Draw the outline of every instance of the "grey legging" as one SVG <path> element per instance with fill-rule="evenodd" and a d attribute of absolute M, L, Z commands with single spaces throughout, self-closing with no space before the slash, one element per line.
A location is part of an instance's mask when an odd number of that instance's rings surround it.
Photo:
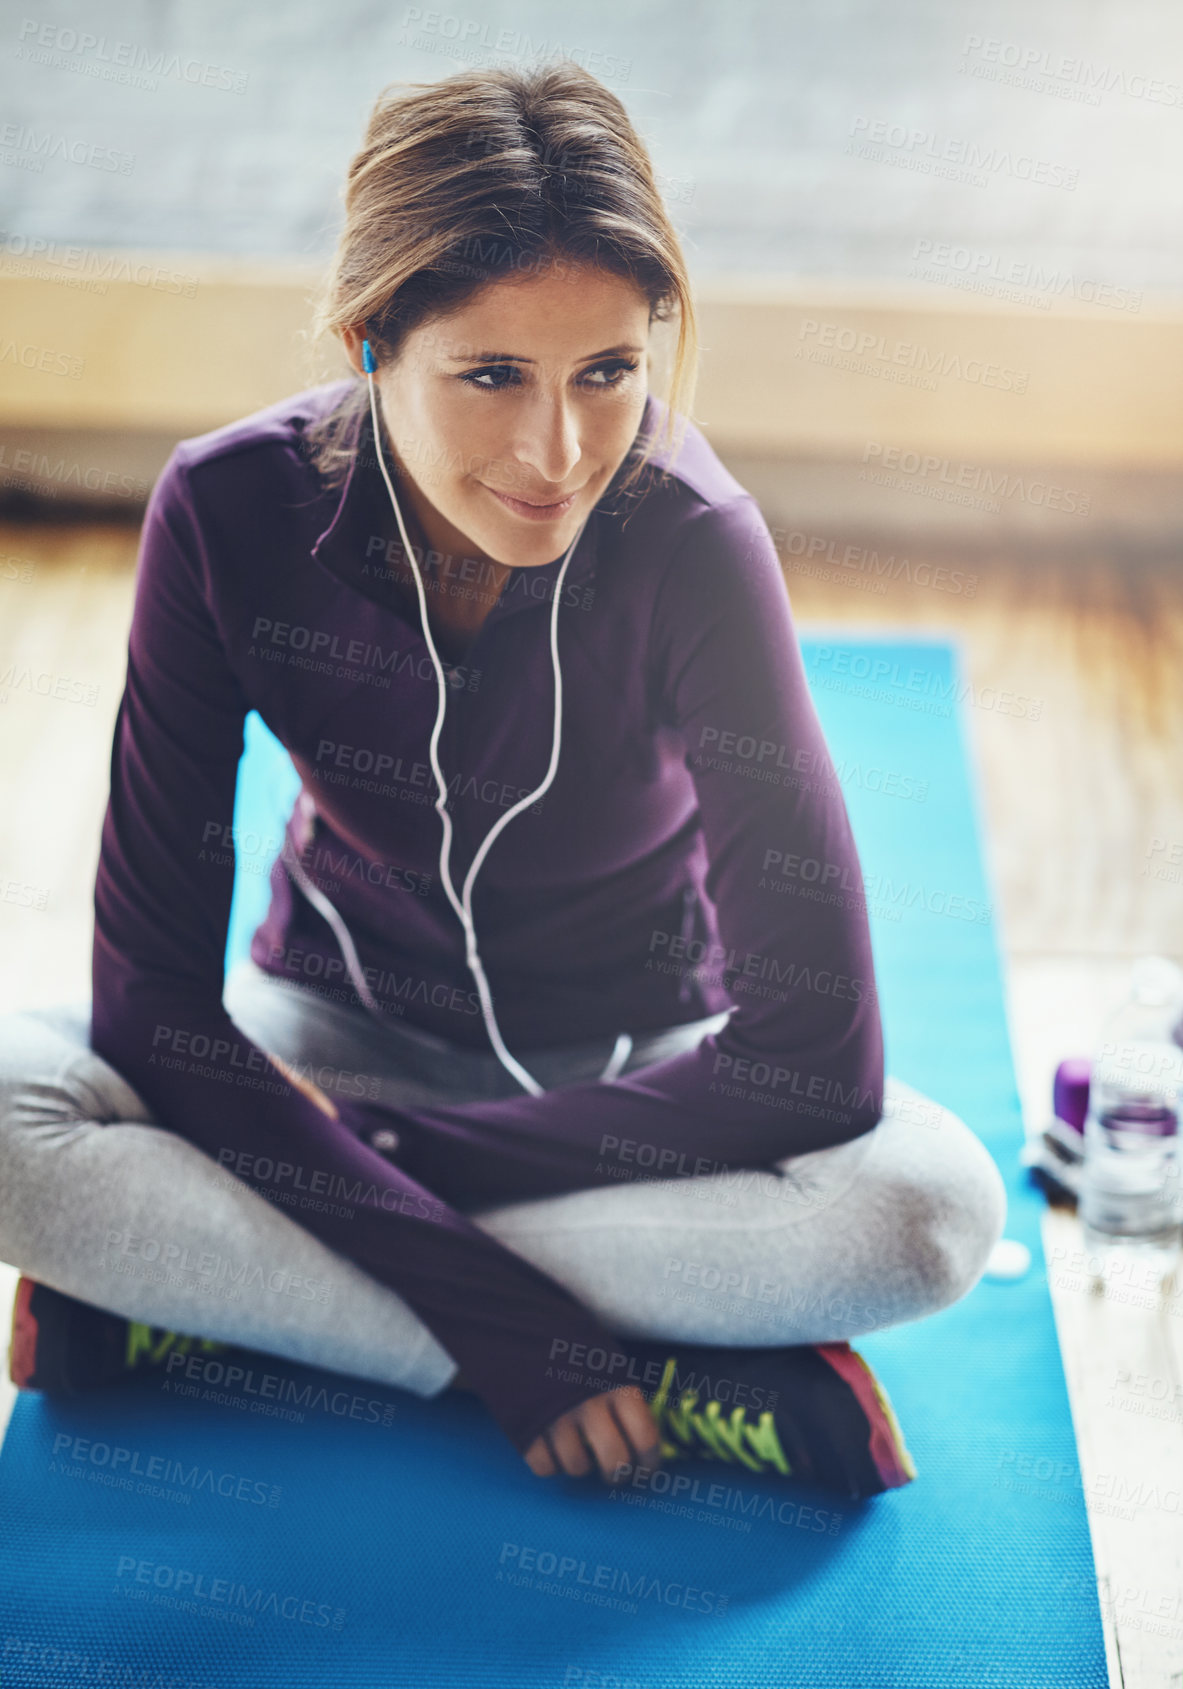
<path fill-rule="evenodd" d="M 703 1177 L 641 1178 L 471 1213 L 479 1227 L 561 1283 L 614 1331 L 653 1338 L 745 1346 L 835 1342 L 928 1314 L 961 1299 L 976 1283 L 1004 1226 L 1006 1198 L 1000 1174 L 980 1139 L 952 1113 L 889 1076 L 883 1117 L 872 1131 L 848 1143 L 787 1159 L 775 1174 L 749 1169 Z M 0 1258 L 43 1283 L 123 1316 L 199 1337 L 217 1339 L 430 1396 L 445 1388 L 458 1370 L 451 1356 L 399 1295 L 320 1242 L 312 1233 L 182 1138 L 155 1125 L 137 1093 L 89 1047 L 89 1004 L 0 1015 Z M 461 1050 L 395 1021 L 386 1033 L 362 1011 L 327 1002 L 244 961 L 232 970 L 224 993 L 227 1010 L 247 1036 L 325 1090 L 411 1107 L 512 1094 L 518 1089 L 491 1052 Z M 611 1052 L 610 1039 L 576 1047 L 519 1054 L 546 1087 L 598 1078 Z M 691 1047 L 724 1016 L 637 1038 L 625 1072 Z"/>

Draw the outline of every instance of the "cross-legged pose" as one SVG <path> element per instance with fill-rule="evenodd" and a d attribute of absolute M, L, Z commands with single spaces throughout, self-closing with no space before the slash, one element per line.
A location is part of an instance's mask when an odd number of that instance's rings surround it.
<path fill-rule="evenodd" d="M 175 447 L 146 509 L 97 876 L 91 1002 L 9 1014 L 0 1023 L 0 1255 L 21 1270 L 10 1369 L 26 1388 L 86 1388 L 133 1360 L 251 1349 L 434 1395 L 452 1383 L 473 1390 L 536 1474 L 604 1475 L 695 1455 L 868 1495 L 916 1475 L 886 1394 L 849 1340 L 949 1305 L 975 1285 L 1004 1223 L 1004 1186 L 982 1142 L 948 1110 L 886 1075 L 861 871 L 840 786 L 809 694 L 777 551 L 759 509 L 689 420 L 696 346 L 688 273 L 648 157 L 617 97 L 572 63 L 537 70 L 482 70 L 382 93 L 349 173 L 340 243 L 319 303 L 318 333 L 339 338 L 351 371 Z M 235 833 L 236 773 L 252 709 L 289 751 L 302 786 L 280 842 Z M 270 872 L 270 909 L 227 978 L 224 960 L 236 866 Z M 669 399 L 649 394 L 652 328 L 677 322 Z"/>

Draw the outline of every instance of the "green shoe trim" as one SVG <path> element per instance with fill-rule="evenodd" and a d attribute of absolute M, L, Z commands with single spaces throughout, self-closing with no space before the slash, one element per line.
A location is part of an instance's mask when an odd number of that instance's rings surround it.
<path fill-rule="evenodd" d="M 214 1340 L 200 1339 L 149 1325 L 145 1323 L 129 1320 L 125 1352 L 125 1363 L 128 1368 L 134 1368 L 141 1364 L 157 1365 L 173 1352 L 184 1354 L 192 1352 L 195 1346 L 202 1352 L 218 1352 L 229 1348 L 228 1344 Z M 154 1338 L 153 1334 L 158 1332 L 160 1337 Z"/>
<path fill-rule="evenodd" d="M 725 1417 L 722 1403 L 709 1398 L 700 1410 L 698 1390 L 683 1389 L 675 1405 L 668 1399 L 676 1367 L 676 1356 L 667 1358 L 660 1383 L 649 1406 L 662 1434 L 661 1453 L 666 1459 L 695 1454 L 729 1463 L 738 1462 L 757 1474 L 775 1470 L 788 1477 L 793 1469 L 780 1442 L 772 1411 L 762 1410 L 754 1424 L 748 1422 L 746 1408 L 736 1405 Z"/>

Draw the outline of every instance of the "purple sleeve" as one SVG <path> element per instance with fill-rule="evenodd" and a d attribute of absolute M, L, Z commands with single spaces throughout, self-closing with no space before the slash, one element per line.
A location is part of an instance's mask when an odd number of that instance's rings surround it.
<path fill-rule="evenodd" d="M 666 722 L 680 733 L 695 786 L 708 863 L 705 888 L 714 907 L 720 943 L 716 955 L 679 956 L 680 937 L 655 931 L 650 941 L 658 961 L 718 974 L 735 1007 L 726 1026 L 691 1050 L 605 1084 L 581 1084 L 534 1096 L 421 1110 L 402 1117 L 412 1125 L 404 1166 L 460 1206 L 539 1196 L 559 1190 L 632 1178 L 714 1173 L 736 1165 L 761 1165 L 858 1136 L 876 1124 L 882 1113 L 883 1043 L 861 871 L 843 797 L 809 691 L 778 556 L 758 506 L 748 496 L 695 514 L 656 594 L 651 641 L 653 681 Z M 814 896 L 808 879 L 791 876 L 794 863 L 818 864 L 804 869 L 843 891 Z M 420 1138 L 412 1128 L 416 1119 L 431 1126 Z"/>
<path fill-rule="evenodd" d="M 457 1360 L 509 1437 L 522 1449 L 558 1411 L 589 1391 L 546 1379 L 548 1341 L 555 1336 L 596 1345 L 605 1329 L 552 1279 L 497 1243 L 324 1112 L 279 1073 L 222 1008 L 225 945 L 234 874 L 233 860 L 206 840 L 231 820 L 246 705 L 209 608 L 206 526 L 195 513 L 183 447 L 178 447 L 152 491 L 142 532 L 125 686 L 116 719 L 97 877 L 92 975 L 92 1047 L 138 1091 L 158 1123 L 225 1163 L 241 1149 L 303 1171 L 304 1188 L 348 1189 L 348 1199 L 300 1212 L 299 1223 L 402 1295 Z M 278 1205 L 286 1191 L 255 1182 L 253 1188 Z"/>
<path fill-rule="evenodd" d="M 233 1144 L 240 1121 L 264 1119 L 278 1125 L 294 1113 L 309 1122 L 316 1109 L 231 1022 L 222 1005 L 225 942 L 234 878 L 233 858 L 216 840 L 232 816 L 247 702 L 229 667 L 203 591 L 206 560 L 192 504 L 182 447 L 176 449 L 153 489 L 142 528 L 125 683 L 113 732 L 109 795 L 94 891 L 95 923 L 92 968 L 92 1046 L 127 1078 L 166 1125 L 204 1140 L 210 1118 L 217 1118 L 224 1142 Z"/>

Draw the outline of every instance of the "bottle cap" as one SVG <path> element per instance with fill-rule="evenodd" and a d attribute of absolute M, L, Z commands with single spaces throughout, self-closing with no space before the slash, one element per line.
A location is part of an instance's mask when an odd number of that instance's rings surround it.
<path fill-rule="evenodd" d="M 1003 1237 L 996 1242 L 991 1252 L 984 1270 L 984 1277 L 1001 1282 L 1012 1282 L 1023 1278 L 1030 1269 L 1032 1258 L 1030 1249 L 1019 1240 Z"/>
<path fill-rule="evenodd" d="M 1088 1110 L 1091 1063 L 1087 1057 L 1070 1057 L 1061 1061 L 1056 1069 L 1053 1088 L 1053 1107 L 1056 1117 L 1077 1131 L 1083 1133 Z"/>

